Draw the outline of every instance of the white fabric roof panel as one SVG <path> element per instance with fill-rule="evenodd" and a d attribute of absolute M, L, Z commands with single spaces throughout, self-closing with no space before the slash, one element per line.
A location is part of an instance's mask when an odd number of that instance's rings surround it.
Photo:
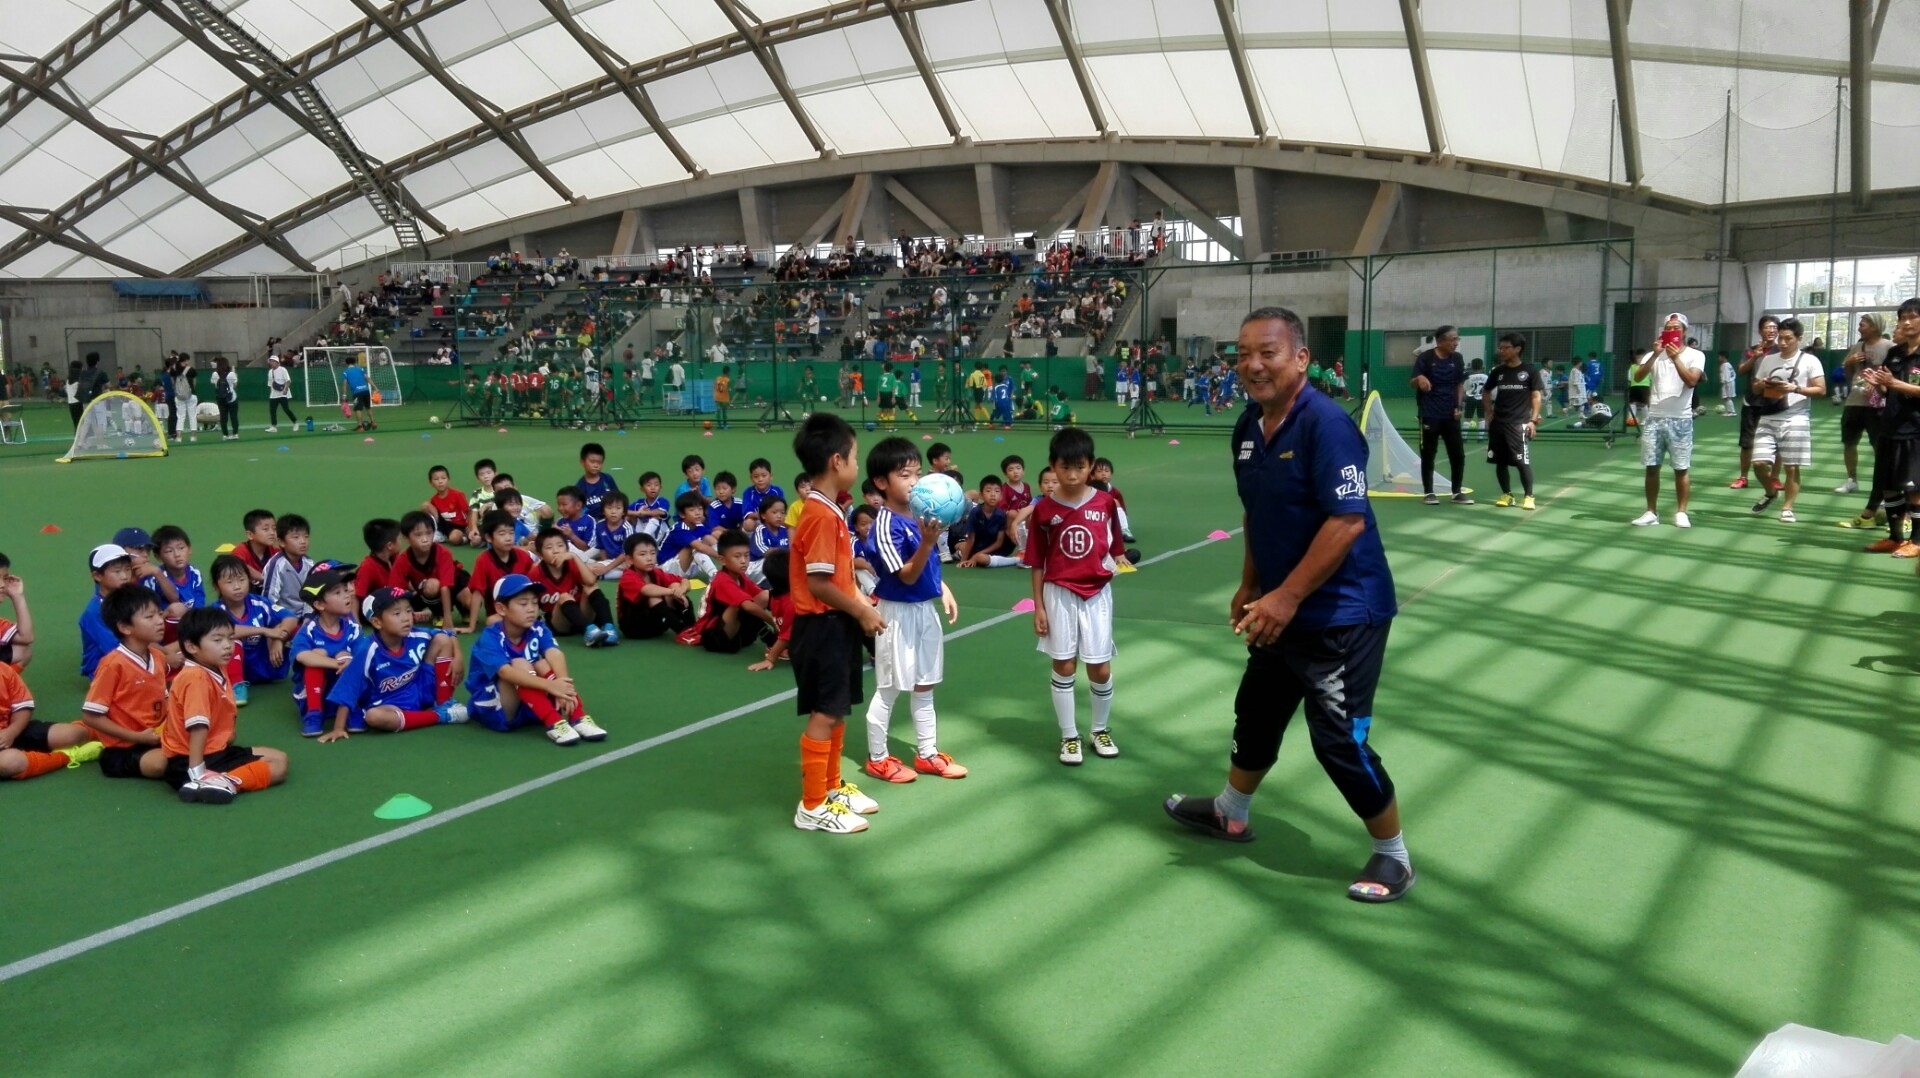
<path fill-rule="evenodd" d="M 450 75 L 484 99 L 505 111 L 550 96 L 562 90 L 599 77 L 604 71 L 575 42 L 566 29 L 554 23 L 516 36 L 507 42 L 448 67 Z"/>
<path fill-rule="evenodd" d="M 940 145 L 952 141 L 924 84 L 917 76 L 912 78 L 859 85 L 802 96 L 800 101 L 825 140 L 842 154 L 857 153 L 911 146 Z"/>
<path fill-rule="evenodd" d="M 350 0 L 242 0 L 228 9 L 228 13 L 241 25 L 283 56 L 299 55 L 345 28 L 359 23 L 364 17 Z"/>
<path fill-rule="evenodd" d="M 648 134 L 548 162 L 550 169 L 577 194 L 590 198 L 607 196 L 639 188 L 687 179 L 687 175 L 658 135 Z"/>
<path fill-rule="evenodd" d="M 1083 44 L 1092 45 L 1108 42 L 1147 39 L 1165 40 L 1198 37 L 1217 40 L 1223 36 L 1218 14 L 1212 0 L 1072 0 L 1074 36 Z"/>
<path fill-rule="evenodd" d="M 1456 155 L 1604 179 L 1614 92 L 1611 60 L 1604 58 L 1429 49 L 1429 56 L 1448 147 Z"/>
<path fill-rule="evenodd" d="M 1248 49 L 1249 62 L 1271 122 L 1283 140 L 1423 151 L 1428 147 L 1410 56 L 1404 51 L 1369 49 Z M 1366 87 L 1366 93 L 1352 93 L 1352 87 Z"/>
<path fill-rule="evenodd" d="M 1095 133 L 1067 60 L 1054 60 L 1015 64 L 986 65 L 941 72 L 937 75 L 965 133 L 979 141 L 1042 139 L 1056 137 L 1085 137 Z"/>
<path fill-rule="evenodd" d="M 579 1 L 570 5 L 583 27 L 619 56 L 631 63 L 683 50 L 695 44 L 720 38 L 732 32 L 731 23 L 713 3 L 687 3 L 674 0 L 609 0 L 589 10 Z"/>
<path fill-rule="evenodd" d="M 1112 56 L 1089 56 L 1086 61 L 1109 123 L 1122 134 L 1135 137 L 1154 136 L 1250 138 L 1254 132 L 1228 52 L 1211 50 Z"/>
<path fill-rule="evenodd" d="M 978 59 L 1000 60 L 1009 55 L 1035 51 L 1059 51 L 1059 40 L 1043 0 L 971 0 L 965 3 L 923 10 L 915 15 L 929 60 L 938 66 L 944 61 Z"/>
<path fill-rule="evenodd" d="M 43 56 L 57 48 L 95 15 L 94 4 L 70 0 L 5 0 L 0 6 L 0 48 L 19 55 Z"/>
<path fill-rule="evenodd" d="M 1238 11 L 1243 34 L 1288 34 L 1387 31 L 1405 34 L 1397 0 L 1341 0 L 1325 2 L 1302 2 L 1298 0 L 1239 0 Z"/>

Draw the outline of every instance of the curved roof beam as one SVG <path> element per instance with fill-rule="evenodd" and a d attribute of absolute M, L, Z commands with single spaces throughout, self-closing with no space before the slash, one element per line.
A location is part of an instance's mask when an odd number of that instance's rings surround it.
<path fill-rule="evenodd" d="M 56 84 L 143 13 L 145 9 L 135 0 L 116 0 L 27 71 L 28 78 Z M 32 92 L 17 82 L 0 95 L 0 128 L 4 127 L 32 101 Z"/>
<path fill-rule="evenodd" d="M 793 91 L 778 57 L 766 43 L 759 27 L 740 6 L 737 0 L 714 0 L 760 62 L 778 94 L 817 153 L 827 153 L 828 147 L 808 114 Z M 883 11 L 890 5 L 881 4 Z"/>
<path fill-rule="evenodd" d="M 1434 155 L 1445 155 L 1447 149 L 1427 53 L 1424 31 L 1419 12 L 1419 0 L 1399 0 L 1407 48 L 1409 52 L 1430 150 Z"/>
<path fill-rule="evenodd" d="M 886 5 L 934 104 L 951 137 L 958 141 L 963 135 L 943 88 L 936 77 L 925 51 L 923 41 L 913 16 L 903 9 L 899 0 L 885 0 Z"/>
<path fill-rule="evenodd" d="M 1067 60 L 1083 97 L 1084 103 L 1096 131 L 1105 135 L 1109 128 L 1071 25 L 1071 16 L 1066 7 L 1066 0 L 1043 0 L 1048 10 Z"/>
<path fill-rule="evenodd" d="M 1235 0 L 1215 0 L 1216 7 L 1255 138 L 1263 138 L 1271 133 L 1246 53 L 1235 10 Z"/>
<path fill-rule="evenodd" d="M 94 244 L 53 228 L 37 217 L 12 207 L 0 206 L 0 220 L 6 220 L 32 232 L 42 235 L 47 241 L 109 264 L 121 266 L 143 276 L 152 277 L 166 276 L 163 272 L 109 251 Z"/>
<path fill-rule="evenodd" d="M 565 0 L 542 0 L 543 6 L 585 52 L 594 59 L 607 76 L 618 82 L 626 96 L 640 113 L 652 131 L 686 171 L 697 178 L 707 174 L 690 155 L 678 139 L 663 122 L 640 82 L 627 74 L 630 66 L 581 24 L 574 16 Z"/>

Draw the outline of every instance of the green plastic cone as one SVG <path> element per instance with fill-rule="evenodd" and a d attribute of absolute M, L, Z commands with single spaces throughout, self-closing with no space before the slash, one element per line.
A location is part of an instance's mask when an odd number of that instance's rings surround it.
<path fill-rule="evenodd" d="M 374 814 L 378 818 L 388 820 L 402 820 L 423 816 L 433 811 L 431 805 L 415 796 L 403 793 L 395 795 L 386 801 Z"/>

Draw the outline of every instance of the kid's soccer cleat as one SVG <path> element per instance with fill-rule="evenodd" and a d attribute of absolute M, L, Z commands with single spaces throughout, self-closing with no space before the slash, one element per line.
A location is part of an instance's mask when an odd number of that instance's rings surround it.
<path fill-rule="evenodd" d="M 1074 766 L 1080 765 L 1083 761 L 1081 741 L 1078 737 L 1071 737 L 1061 739 L 1059 759 L 1063 765 Z"/>
<path fill-rule="evenodd" d="M 589 716 L 584 715 L 570 722 L 575 733 L 579 735 L 580 739 L 589 742 L 597 742 L 604 741 L 607 737 L 607 731 L 601 727 Z"/>
<path fill-rule="evenodd" d="M 968 769 L 958 764 L 946 753 L 937 753 L 931 757 L 916 757 L 914 765 L 915 771 L 950 779 L 957 779 L 967 777 Z"/>
<path fill-rule="evenodd" d="M 1874 516 L 1870 514 L 1864 514 L 1858 517 L 1837 522 L 1838 527 L 1853 529 L 1871 529 L 1876 526 Z"/>
<path fill-rule="evenodd" d="M 319 737 L 323 732 L 323 719 L 321 711 L 309 711 L 304 714 L 302 720 L 301 737 Z"/>
<path fill-rule="evenodd" d="M 583 634 L 585 647 L 594 648 L 600 646 L 603 636 L 603 631 L 598 625 L 588 625 L 585 629 Z"/>
<path fill-rule="evenodd" d="M 829 792 L 828 801 L 838 800 L 843 803 L 853 812 L 864 816 L 878 812 L 880 807 L 877 801 L 866 795 L 852 782 L 843 781 Z"/>
<path fill-rule="evenodd" d="M 834 834 L 850 834 L 866 830 L 869 826 L 867 821 L 851 811 L 845 804 L 830 797 L 815 809 L 806 809 L 803 804 L 797 809 L 794 819 L 795 828 L 806 830 L 821 831 Z"/>
<path fill-rule="evenodd" d="M 1494 507 L 1503 508 L 1514 507 L 1517 503 L 1510 493 L 1504 493 L 1493 503 Z"/>
<path fill-rule="evenodd" d="M 546 737 L 556 745 L 567 747 L 577 746 L 581 739 L 580 735 L 575 731 L 572 725 L 565 720 L 561 720 L 548 727 L 546 731 Z"/>
<path fill-rule="evenodd" d="M 1521 499 L 1520 507 L 1524 510 L 1532 511 L 1537 509 L 1535 498 L 1529 494 Z"/>
<path fill-rule="evenodd" d="M 77 768 L 88 762 L 98 759 L 102 753 L 104 746 L 98 740 L 90 740 L 82 744 L 57 751 L 62 753 L 68 757 L 67 768 Z"/>
<path fill-rule="evenodd" d="M 880 760 L 869 760 L 863 767 L 867 774 L 879 780 L 902 784 L 913 782 L 917 777 L 915 770 L 907 767 L 896 757 L 890 755 Z"/>
<path fill-rule="evenodd" d="M 358 713 L 350 713 L 346 727 L 348 733 L 364 733 L 368 729 L 365 723 L 363 714 Z"/>
<path fill-rule="evenodd" d="M 602 636 L 602 646 L 607 647 L 617 646 L 621 641 L 614 625 L 609 624 L 601 626 Z"/>
<path fill-rule="evenodd" d="M 1735 480 L 1729 483 L 1729 489 L 1745 489 L 1749 486 L 1749 481 L 1743 477 Z"/>
<path fill-rule="evenodd" d="M 1901 541 L 1888 538 L 1879 540 L 1862 548 L 1863 552 L 1882 554 L 1893 554 L 1902 546 Z"/>
<path fill-rule="evenodd" d="M 1120 752 L 1109 731 L 1105 730 L 1093 731 L 1090 737 L 1095 754 L 1103 758 L 1114 758 L 1119 756 Z"/>
<path fill-rule="evenodd" d="M 249 687 L 247 682 L 238 682 L 232 685 L 233 694 L 236 707 L 247 707 L 249 700 Z"/>
<path fill-rule="evenodd" d="M 200 780 L 190 780 L 179 788 L 178 795 L 182 803 L 189 803 L 225 805 L 230 803 L 237 797 L 238 789 L 235 783 L 224 774 L 216 772 L 206 772 Z"/>
<path fill-rule="evenodd" d="M 462 724 L 468 722 L 470 717 L 466 706 L 457 702 L 451 701 L 438 705 L 435 709 L 440 724 Z"/>

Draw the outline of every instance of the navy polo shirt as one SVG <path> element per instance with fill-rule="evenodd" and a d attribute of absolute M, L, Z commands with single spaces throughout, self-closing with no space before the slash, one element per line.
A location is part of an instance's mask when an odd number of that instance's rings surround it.
<path fill-rule="evenodd" d="M 1448 358 L 1440 358 L 1434 350 L 1427 350 L 1416 357 L 1412 374 L 1426 376 L 1432 388 L 1424 392 L 1416 391 L 1419 419 L 1432 421 L 1451 419 L 1458 404 L 1459 390 L 1466 377 L 1466 364 L 1458 351 Z"/>
<path fill-rule="evenodd" d="M 1278 588 L 1301 562 L 1323 523 L 1331 516 L 1360 513 L 1366 526 L 1332 576 L 1300 604 L 1292 625 L 1313 629 L 1384 622 L 1398 611 L 1393 582 L 1366 489 L 1368 447 L 1356 424 L 1340 405 L 1312 387 L 1303 387 L 1292 409 L 1269 442 L 1263 439 L 1258 406 L 1249 407 L 1236 424 L 1231 442 L 1237 487 L 1246 516 L 1246 539 L 1263 593 Z"/>

